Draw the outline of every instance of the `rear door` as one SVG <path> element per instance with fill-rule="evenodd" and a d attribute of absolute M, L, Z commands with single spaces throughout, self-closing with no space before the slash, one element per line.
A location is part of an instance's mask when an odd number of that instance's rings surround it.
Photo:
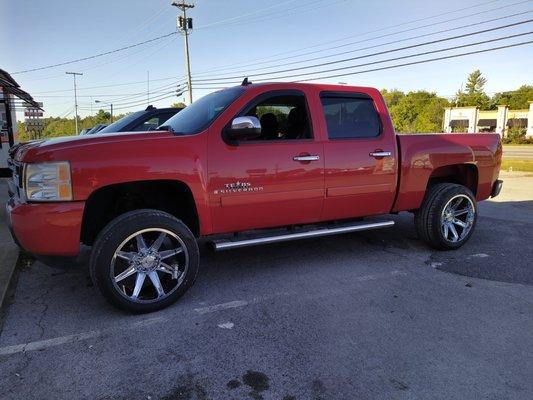
<path fill-rule="evenodd" d="M 366 93 L 336 92 L 324 92 L 320 94 L 323 122 L 321 129 L 326 133 L 324 145 L 325 161 L 325 185 L 326 195 L 322 217 L 325 220 L 339 219 L 389 213 L 395 199 L 397 174 L 396 159 L 396 145 L 394 132 L 385 105 L 378 92 L 376 90 L 376 101 Z"/>
<path fill-rule="evenodd" d="M 256 116 L 262 124 L 262 134 L 259 138 L 232 144 L 225 143 L 220 132 L 211 132 L 209 145 L 209 180 L 208 184 L 214 231 L 219 233 L 313 222 L 320 219 L 324 195 L 324 162 L 323 145 L 315 140 L 314 127 L 311 121 L 305 93 L 297 90 L 275 90 L 260 94 L 247 103 L 242 110 L 224 122 L 229 124 L 234 117 L 241 116 Z"/>

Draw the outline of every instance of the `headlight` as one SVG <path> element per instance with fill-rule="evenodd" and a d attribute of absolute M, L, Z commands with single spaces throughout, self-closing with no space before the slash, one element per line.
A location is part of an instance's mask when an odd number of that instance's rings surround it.
<path fill-rule="evenodd" d="M 72 191 L 70 169 L 70 164 L 67 162 L 52 162 L 48 163 L 26 164 L 25 171 L 25 185 L 26 197 L 28 201 L 68 201 L 72 200 Z"/>

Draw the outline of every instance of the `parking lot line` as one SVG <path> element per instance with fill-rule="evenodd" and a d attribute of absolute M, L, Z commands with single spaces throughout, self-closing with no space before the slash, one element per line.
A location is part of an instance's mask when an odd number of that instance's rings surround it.
<path fill-rule="evenodd" d="M 6 356 L 15 354 L 41 350 L 57 346 L 86 340 L 102 336 L 108 333 L 117 331 L 124 328 L 130 329 L 142 327 L 158 323 L 167 322 L 170 318 L 158 317 L 154 317 L 138 321 L 126 327 L 123 326 L 107 329 L 85 332 L 48 339 L 30 342 L 22 344 L 0 347 L 0 356 Z M 297 292 L 278 292 L 278 293 L 255 297 L 250 300 L 236 300 L 193 309 L 197 314 L 202 315 L 245 306 L 258 303 L 270 299 L 284 296 L 299 295 Z M 399 276 L 405 276 L 409 273 L 398 270 L 393 270 L 383 273 L 379 273 L 359 276 L 354 278 L 353 281 L 364 282 L 371 281 Z M 303 297 L 310 298 L 318 298 L 334 294 L 332 293 L 323 293 Z"/>
<path fill-rule="evenodd" d="M 19 353 L 42 350 L 47 348 L 90 339 L 98 337 L 118 329 L 114 328 L 112 329 L 108 329 L 85 332 L 48 339 L 30 342 L 23 344 L 7 346 L 0 348 L 0 356 L 4 356 Z M 132 328 L 147 326 L 156 323 L 165 322 L 167 318 L 150 318 L 133 323 Z"/>
<path fill-rule="evenodd" d="M 248 301 L 244 300 L 237 300 L 235 301 L 228 302 L 226 303 L 222 303 L 210 306 L 200 308 L 196 308 L 195 311 L 199 314 L 203 314 L 215 312 L 232 308 L 242 307 L 248 305 L 249 303 Z"/>

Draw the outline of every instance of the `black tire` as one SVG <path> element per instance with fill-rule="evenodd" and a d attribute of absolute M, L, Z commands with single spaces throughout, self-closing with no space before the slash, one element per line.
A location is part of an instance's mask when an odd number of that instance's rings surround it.
<path fill-rule="evenodd" d="M 185 224 L 170 214 L 161 211 L 149 209 L 142 209 L 125 213 L 112 220 L 99 234 L 94 244 L 89 264 L 90 268 L 91 278 L 102 294 L 111 304 L 123 310 L 135 313 L 141 313 L 152 312 L 166 307 L 177 301 L 193 284 L 196 279 L 199 268 L 199 251 L 195 237 Z M 115 253 L 126 240 L 139 232 L 143 235 L 155 235 L 161 232 L 155 231 L 141 232 L 140 231 L 162 229 L 171 235 L 166 241 L 171 239 L 180 241 L 180 247 L 184 248 L 182 252 L 187 260 L 182 264 L 187 265 L 187 269 L 180 275 L 179 279 L 159 273 L 161 284 L 170 282 L 176 286 L 160 299 L 146 300 L 139 298 L 135 301 L 126 294 L 125 283 L 121 292 L 113 274 L 118 258 L 114 259 Z M 148 237 L 145 245 L 151 248 Z M 128 265 L 133 265 L 128 261 L 119 261 Z M 145 291 L 146 282 L 140 285 Z M 132 279 L 139 273 L 135 272 L 131 277 Z M 168 281 L 175 278 L 176 282 Z M 135 251 L 127 254 L 135 254 Z"/>
<path fill-rule="evenodd" d="M 416 230 L 418 237 L 432 247 L 438 250 L 445 250 L 458 249 L 468 241 L 474 230 L 477 220 L 477 204 L 474 196 L 470 190 L 462 185 L 449 183 L 441 183 L 430 187 L 425 196 L 420 209 L 415 212 L 414 221 Z M 470 200 L 474 212 L 470 214 L 464 214 L 465 222 L 467 222 L 468 228 L 463 234 L 462 228 L 454 225 L 454 229 L 459 237 L 455 241 L 452 234 L 448 234 L 453 238 L 445 237 L 445 232 L 443 226 L 443 213 L 445 208 L 450 201 L 454 199 L 463 199 L 465 206 L 469 206 L 466 197 Z"/>

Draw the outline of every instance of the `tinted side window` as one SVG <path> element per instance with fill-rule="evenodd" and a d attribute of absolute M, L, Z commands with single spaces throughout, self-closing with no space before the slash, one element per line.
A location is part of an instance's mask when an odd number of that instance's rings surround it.
<path fill-rule="evenodd" d="M 260 120 L 262 132 L 260 137 L 253 140 L 284 140 L 309 139 L 312 137 L 305 96 L 298 94 L 288 94 L 286 95 L 275 95 L 264 98 L 246 110 L 243 115 L 254 116 Z"/>
<path fill-rule="evenodd" d="M 367 138 L 380 136 L 380 122 L 379 117 L 373 103 L 372 99 L 352 97 L 331 97 L 327 96 L 321 98 L 322 105 L 328 131 L 328 137 L 331 139 L 354 138 Z"/>

